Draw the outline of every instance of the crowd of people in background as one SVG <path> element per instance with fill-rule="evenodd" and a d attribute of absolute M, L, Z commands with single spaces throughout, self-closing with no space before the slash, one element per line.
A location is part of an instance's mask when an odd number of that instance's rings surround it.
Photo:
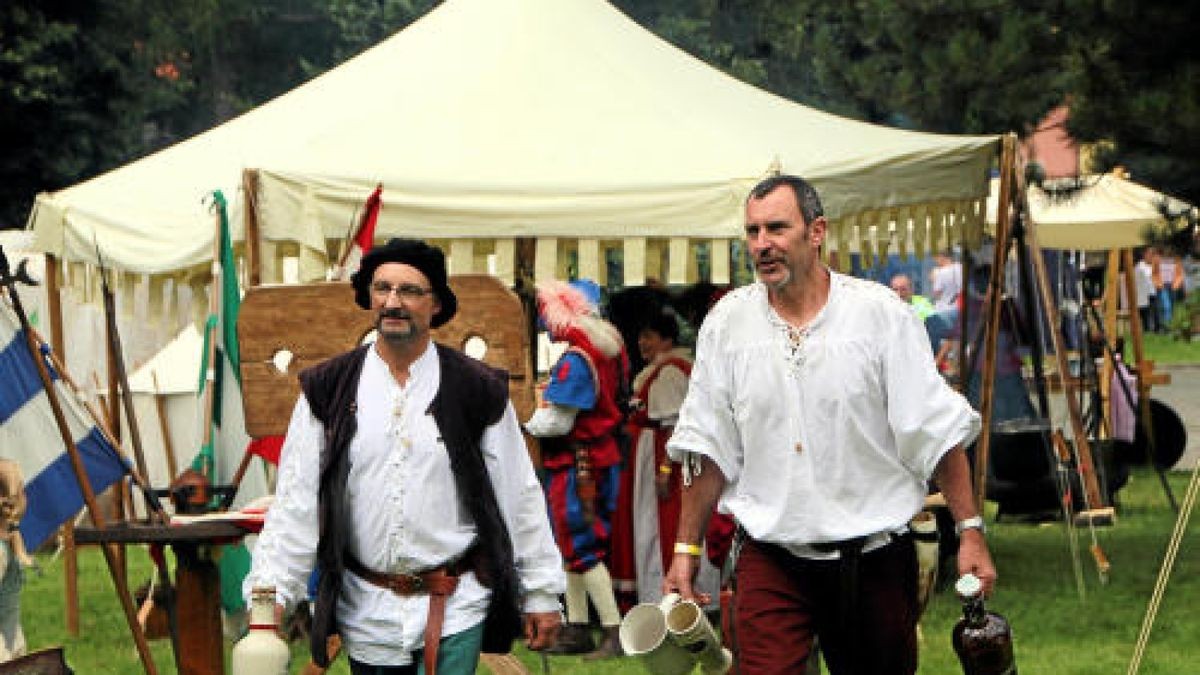
<path fill-rule="evenodd" d="M 1156 246 L 1148 246 L 1143 251 L 1140 259 L 1135 266 L 1136 303 L 1143 327 L 1147 331 L 1158 333 L 1168 333 L 1174 312 L 1174 308 L 1185 300 L 1188 291 L 1187 282 L 1187 272 L 1181 259 L 1177 254 L 1161 251 Z"/>

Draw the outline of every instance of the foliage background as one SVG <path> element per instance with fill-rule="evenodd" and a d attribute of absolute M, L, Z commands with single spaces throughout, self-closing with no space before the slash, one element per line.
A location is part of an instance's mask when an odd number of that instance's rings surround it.
<path fill-rule="evenodd" d="M 718 68 L 798 102 L 866 121 L 933 132 L 960 133 L 1028 132 L 1056 104 L 1071 103 L 1071 130 L 1081 142 L 1103 141 L 1099 170 L 1123 163 L 1137 179 L 1195 204 L 1200 199 L 1200 55 L 1191 46 L 1200 4 L 1153 0 L 613 0 L 617 6 L 651 30 Z M 52 0 L 6 0 L 0 12 L 0 228 L 23 226 L 36 192 L 66 187 L 211 127 L 292 88 L 401 29 L 438 3 L 434 0 Z"/>

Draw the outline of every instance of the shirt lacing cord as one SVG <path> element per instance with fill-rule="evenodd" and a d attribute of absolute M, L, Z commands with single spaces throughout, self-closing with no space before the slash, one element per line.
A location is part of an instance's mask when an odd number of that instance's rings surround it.
<path fill-rule="evenodd" d="M 784 335 L 785 355 L 791 375 L 798 376 L 806 358 L 806 352 L 805 348 L 813 331 L 813 322 L 801 327 L 795 326 L 779 317 L 775 310 L 771 309 L 768 316 L 771 323 Z"/>

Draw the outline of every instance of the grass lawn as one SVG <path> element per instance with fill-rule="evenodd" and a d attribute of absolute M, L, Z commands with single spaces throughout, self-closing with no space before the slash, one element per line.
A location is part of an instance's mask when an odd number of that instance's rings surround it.
<path fill-rule="evenodd" d="M 1121 493 L 1117 524 L 1096 530 L 1095 535 L 1112 564 L 1109 582 L 1102 586 L 1088 551 L 1092 536 L 1085 527 L 1078 530 L 1084 591 L 1082 598 L 1077 587 L 1064 527 L 1057 523 L 1034 525 L 1013 522 L 989 523 L 989 536 L 1001 575 L 998 591 L 988 606 L 1008 617 L 1013 626 L 1018 664 L 1023 674 L 1068 674 L 1125 673 L 1176 518 L 1170 510 L 1156 476 L 1149 469 L 1138 469 Z M 31 648 L 65 644 L 68 661 L 80 674 L 133 674 L 142 672 L 99 551 L 93 548 L 82 551 L 80 579 L 81 637 L 69 639 L 64 626 L 62 564 L 40 554 L 41 573 L 30 573 L 22 595 L 23 623 Z M 1144 657 L 1141 674 L 1195 673 L 1200 617 L 1193 604 L 1200 595 L 1200 544 L 1194 525 L 1185 536 Z M 923 637 L 920 674 L 927 675 L 961 673 L 949 642 L 950 629 L 959 616 L 959 605 L 949 590 L 935 595 L 922 622 Z M 641 667 L 630 659 L 585 664 L 579 657 L 550 657 L 552 673 L 607 674 L 642 673 Z M 150 562 L 142 549 L 129 548 L 130 582 L 135 585 L 148 578 Z M 152 643 L 160 673 L 175 673 L 167 642 Z M 1175 495 L 1182 501 L 1190 475 L 1175 472 L 1170 477 Z M 518 648 L 518 657 L 535 673 L 542 671 L 538 657 Z M 307 657 L 305 645 L 295 644 L 293 673 Z M 340 659 L 329 673 L 348 674 L 344 659 Z"/>
<path fill-rule="evenodd" d="M 1200 340 L 1184 341 L 1175 339 L 1171 335 L 1147 333 L 1144 336 L 1144 347 L 1147 359 L 1155 362 L 1156 366 L 1161 365 L 1200 364 Z M 1133 363 L 1133 346 L 1128 338 L 1124 357 L 1127 363 Z"/>

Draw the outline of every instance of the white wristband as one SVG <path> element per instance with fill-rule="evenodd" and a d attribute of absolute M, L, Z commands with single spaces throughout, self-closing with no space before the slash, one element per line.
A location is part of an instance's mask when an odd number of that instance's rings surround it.
<path fill-rule="evenodd" d="M 986 532 L 985 521 L 981 516 L 975 516 L 973 517 L 964 519 L 955 523 L 955 529 L 956 535 L 961 536 L 964 530 L 971 529 L 977 529 L 981 534 Z"/>

